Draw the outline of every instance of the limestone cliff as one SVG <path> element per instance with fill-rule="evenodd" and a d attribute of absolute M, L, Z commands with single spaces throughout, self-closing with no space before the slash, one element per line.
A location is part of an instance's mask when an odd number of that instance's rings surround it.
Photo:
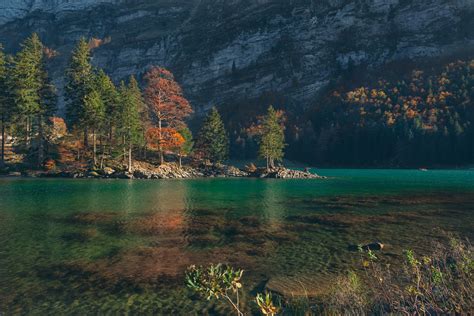
<path fill-rule="evenodd" d="M 10 50 L 18 49 L 18 43 L 32 31 L 38 32 L 46 44 L 60 53 L 54 61 L 52 69 L 55 82 L 61 87 L 63 69 L 72 45 L 80 37 L 111 38 L 110 42 L 94 50 L 94 62 L 103 67 L 117 80 L 131 74 L 142 73 L 150 64 L 164 65 L 172 70 L 195 105 L 205 107 L 211 104 L 223 104 L 241 98 L 252 98 L 269 91 L 276 91 L 285 94 L 293 104 L 307 105 L 318 91 L 350 64 L 365 64 L 375 68 L 390 62 L 407 59 L 415 60 L 472 51 L 474 47 L 474 0 L 134 0 L 0 0 L 0 41 Z"/>

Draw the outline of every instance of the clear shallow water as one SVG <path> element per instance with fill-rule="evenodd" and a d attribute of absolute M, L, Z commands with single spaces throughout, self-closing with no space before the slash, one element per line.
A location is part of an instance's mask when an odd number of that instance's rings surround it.
<path fill-rule="evenodd" d="M 259 290 L 269 281 L 274 287 L 297 280 L 318 293 L 334 276 L 354 267 L 358 255 L 348 251 L 348 245 L 376 241 L 388 244 L 382 255 L 394 261 L 403 249 L 412 248 L 420 252 L 429 250 L 430 239 L 443 239 L 445 232 L 454 232 L 463 237 L 474 238 L 474 170 L 442 170 L 423 172 L 416 170 L 318 170 L 319 174 L 332 177 L 326 180 L 284 180 L 232 179 L 174 180 L 162 181 L 0 179 L 0 314 L 47 314 L 122 313 L 138 314 L 157 313 L 166 314 L 225 313 L 221 306 L 199 301 L 189 295 L 183 285 L 183 271 L 191 264 L 226 262 L 247 270 L 244 281 L 249 290 Z"/>

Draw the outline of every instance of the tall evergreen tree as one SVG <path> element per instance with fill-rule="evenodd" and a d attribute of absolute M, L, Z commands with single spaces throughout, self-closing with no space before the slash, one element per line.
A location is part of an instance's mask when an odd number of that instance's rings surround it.
<path fill-rule="evenodd" d="M 199 133 L 196 145 L 197 152 L 204 158 L 211 160 L 213 162 L 222 162 L 228 158 L 229 148 L 229 139 L 220 115 L 215 107 L 213 107 L 208 115 L 205 119 Z"/>
<path fill-rule="evenodd" d="M 101 69 L 98 73 L 96 77 L 95 87 L 99 94 L 100 94 L 105 107 L 105 117 L 106 121 L 104 126 L 107 130 L 107 133 L 109 138 L 109 142 L 112 142 L 113 129 L 117 126 L 117 122 L 119 118 L 118 112 L 119 106 L 119 95 L 117 90 L 114 84 L 108 75 Z"/>
<path fill-rule="evenodd" d="M 13 105 L 10 101 L 10 91 L 7 79 L 9 78 L 8 71 L 7 58 L 3 51 L 3 48 L 0 44 L 0 107 L 1 141 L 0 166 L 1 169 L 5 164 L 5 152 L 6 130 L 7 124 L 9 124 L 11 120 L 13 113 Z"/>
<path fill-rule="evenodd" d="M 193 137 L 191 130 L 186 126 L 184 126 L 178 130 L 179 134 L 183 137 L 184 141 L 178 153 L 180 168 L 182 165 L 182 157 L 188 155 L 192 152 L 194 144 Z"/>
<path fill-rule="evenodd" d="M 146 158 L 147 149 L 146 138 L 146 132 L 147 128 L 151 126 L 151 123 L 149 109 L 144 99 L 143 94 L 135 77 L 130 75 L 129 86 L 128 84 L 130 96 L 135 104 L 136 104 L 139 111 L 140 120 L 141 132 L 142 133 L 140 138 L 143 152 L 143 156 Z"/>
<path fill-rule="evenodd" d="M 268 109 L 268 111 L 263 123 L 262 130 L 262 136 L 261 134 L 259 153 L 260 157 L 266 159 L 267 168 L 274 168 L 274 164 L 275 160 L 280 161 L 283 159 L 284 155 L 285 141 L 284 130 L 283 126 L 279 123 L 279 117 L 277 113 L 271 105 Z"/>
<path fill-rule="evenodd" d="M 94 79 L 93 68 L 91 64 L 91 57 L 90 48 L 85 38 L 81 38 L 73 51 L 66 73 L 65 97 L 67 102 L 66 115 L 68 126 L 73 127 L 78 127 L 84 129 L 84 144 L 88 147 L 88 128 L 85 124 L 86 118 L 84 108 L 85 104 L 84 103 L 85 97 L 92 92 L 94 84 Z"/>
<path fill-rule="evenodd" d="M 91 129 L 92 133 L 93 141 L 93 161 L 94 167 L 97 163 L 97 135 L 103 131 L 105 118 L 105 106 L 101 96 L 96 90 L 93 90 L 84 97 L 83 103 L 83 107 L 82 120 L 85 126 Z"/>
<path fill-rule="evenodd" d="M 44 48 L 37 34 L 33 33 L 22 45 L 22 49 L 17 55 L 14 60 L 14 66 L 12 70 L 12 79 L 13 95 L 20 119 L 25 122 L 25 142 L 28 147 L 35 123 L 37 128 L 38 164 L 42 163 L 44 146 L 43 133 L 43 127 L 47 116 L 52 114 L 56 109 L 56 96 L 55 89 L 48 76 L 46 69 L 46 58 L 44 52 Z"/>
<path fill-rule="evenodd" d="M 25 142 L 28 147 L 30 145 L 30 141 L 32 122 L 34 117 L 40 110 L 40 103 L 41 97 L 40 92 L 41 88 L 43 49 L 42 45 L 37 34 L 35 33 L 24 41 L 21 46 L 21 51 L 16 55 L 12 77 L 13 77 L 14 95 L 15 102 L 20 116 L 25 125 Z"/>
<path fill-rule="evenodd" d="M 123 141 L 124 151 L 128 150 L 128 171 L 132 173 L 132 158 L 133 146 L 139 144 L 142 139 L 143 131 L 140 120 L 140 113 L 143 104 L 140 91 L 136 82 L 132 76 L 128 88 L 122 80 L 119 90 L 120 101 L 118 126 L 118 131 L 121 136 Z"/>

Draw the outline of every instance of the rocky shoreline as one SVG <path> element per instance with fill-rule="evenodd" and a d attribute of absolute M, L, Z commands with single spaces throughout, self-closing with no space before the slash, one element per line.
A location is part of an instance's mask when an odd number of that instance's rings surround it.
<path fill-rule="evenodd" d="M 296 170 L 279 167 L 271 169 L 262 168 L 242 169 L 233 166 L 220 164 L 203 164 L 196 166 L 185 166 L 179 167 L 176 163 L 171 163 L 155 166 L 149 163 L 137 162 L 134 165 L 133 172 L 130 173 L 119 168 L 104 167 L 103 169 L 66 170 L 38 171 L 29 170 L 20 172 L 10 172 L 5 174 L 6 177 L 31 177 L 54 178 L 72 178 L 79 179 L 83 178 L 94 179 L 178 179 L 213 178 L 252 178 L 293 179 L 323 179 L 324 177 L 305 171 Z"/>

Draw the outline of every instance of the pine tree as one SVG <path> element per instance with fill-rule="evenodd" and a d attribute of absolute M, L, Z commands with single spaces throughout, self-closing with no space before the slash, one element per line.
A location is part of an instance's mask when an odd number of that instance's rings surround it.
<path fill-rule="evenodd" d="M 107 132 L 110 144 L 111 146 L 112 140 L 113 130 L 116 126 L 119 118 L 118 114 L 119 100 L 119 95 L 117 90 L 114 84 L 108 75 L 101 69 L 98 73 L 95 79 L 95 87 L 98 93 L 100 94 L 105 107 L 106 121 L 104 126 L 107 130 Z"/>
<path fill-rule="evenodd" d="M 66 115 L 68 126 L 73 127 L 78 127 L 84 129 L 84 145 L 88 147 L 88 136 L 87 125 L 84 124 L 85 121 L 84 102 L 86 96 L 92 92 L 94 84 L 94 79 L 93 68 L 91 64 L 91 56 L 89 46 L 85 38 L 81 38 L 77 45 L 73 51 L 68 68 L 66 71 L 66 77 L 65 96 L 67 104 L 66 111 Z"/>
<path fill-rule="evenodd" d="M 277 113 L 271 105 L 268 109 L 268 111 L 263 123 L 262 129 L 262 133 L 260 141 L 260 146 L 259 153 L 260 157 L 266 159 L 267 168 L 274 168 L 274 164 L 275 160 L 280 161 L 283 159 L 284 155 L 285 142 L 284 129 L 280 124 L 279 117 Z"/>
<path fill-rule="evenodd" d="M 147 147 L 146 140 L 146 132 L 147 128 L 151 125 L 149 110 L 144 100 L 142 92 L 137 81 L 133 75 L 130 77 L 128 87 L 130 96 L 136 105 L 139 112 L 140 123 L 141 129 L 141 135 L 140 139 L 143 152 L 143 156 L 146 158 Z"/>
<path fill-rule="evenodd" d="M 56 109 L 56 93 L 54 85 L 51 83 L 46 70 L 46 59 L 44 53 L 44 47 L 36 33 L 33 33 L 22 45 L 22 49 L 17 55 L 14 60 L 14 66 L 12 72 L 12 79 L 13 95 L 19 118 L 25 122 L 25 142 L 28 147 L 35 122 L 37 128 L 38 164 L 42 164 L 44 147 L 43 130 L 45 122 L 47 116 L 53 114 Z"/>
<path fill-rule="evenodd" d="M 213 162 L 222 162 L 228 158 L 229 148 L 229 139 L 220 115 L 214 106 L 204 121 L 198 137 L 196 145 L 197 151 L 202 157 L 210 160 Z"/>
<path fill-rule="evenodd" d="M 84 97 L 83 103 L 83 107 L 82 120 L 85 125 L 92 130 L 93 144 L 93 163 L 95 167 L 97 164 L 97 135 L 103 131 L 105 118 L 105 105 L 100 94 L 95 90 L 93 90 Z"/>
<path fill-rule="evenodd" d="M 15 103 L 19 113 L 18 113 L 25 125 L 25 143 L 29 147 L 32 125 L 34 116 L 40 111 L 40 99 L 42 63 L 43 54 L 42 51 L 43 47 L 37 34 L 34 34 L 25 40 L 21 45 L 22 49 L 15 57 L 14 67 L 12 77 L 13 77 L 14 95 Z"/>
<path fill-rule="evenodd" d="M 186 126 L 184 126 L 178 130 L 179 134 L 184 138 L 184 142 L 181 147 L 178 154 L 180 168 L 182 165 L 182 157 L 188 155 L 192 152 L 194 144 L 193 137 L 191 130 Z"/>
<path fill-rule="evenodd" d="M 0 169 L 5 165 L 5 152 L 6 130 L 6 126 L 11 122 L 11 118 L 13 114 L 13 107 L 10 101 L 10 91 L 8 83 L 8 67 L 7 58 L 3 52 L 3 48 L 0 44 L 0 109 L 1 139 Z"/>
<path fill-rule="evenodd" d="M 128 171 L 132 173 L 132 158 L 133 146 L 140 143 L 142 140 L 143 131 L 140 119 L 140 113 L 143 105 L 140 91 L 136 82 L 132 76 L 128 88 L 122 80 L 119 90 L 120 101 L 119 106 L 119 110 L 118 131 L 123 141 L 124 151 L 128 148 Z"/>

